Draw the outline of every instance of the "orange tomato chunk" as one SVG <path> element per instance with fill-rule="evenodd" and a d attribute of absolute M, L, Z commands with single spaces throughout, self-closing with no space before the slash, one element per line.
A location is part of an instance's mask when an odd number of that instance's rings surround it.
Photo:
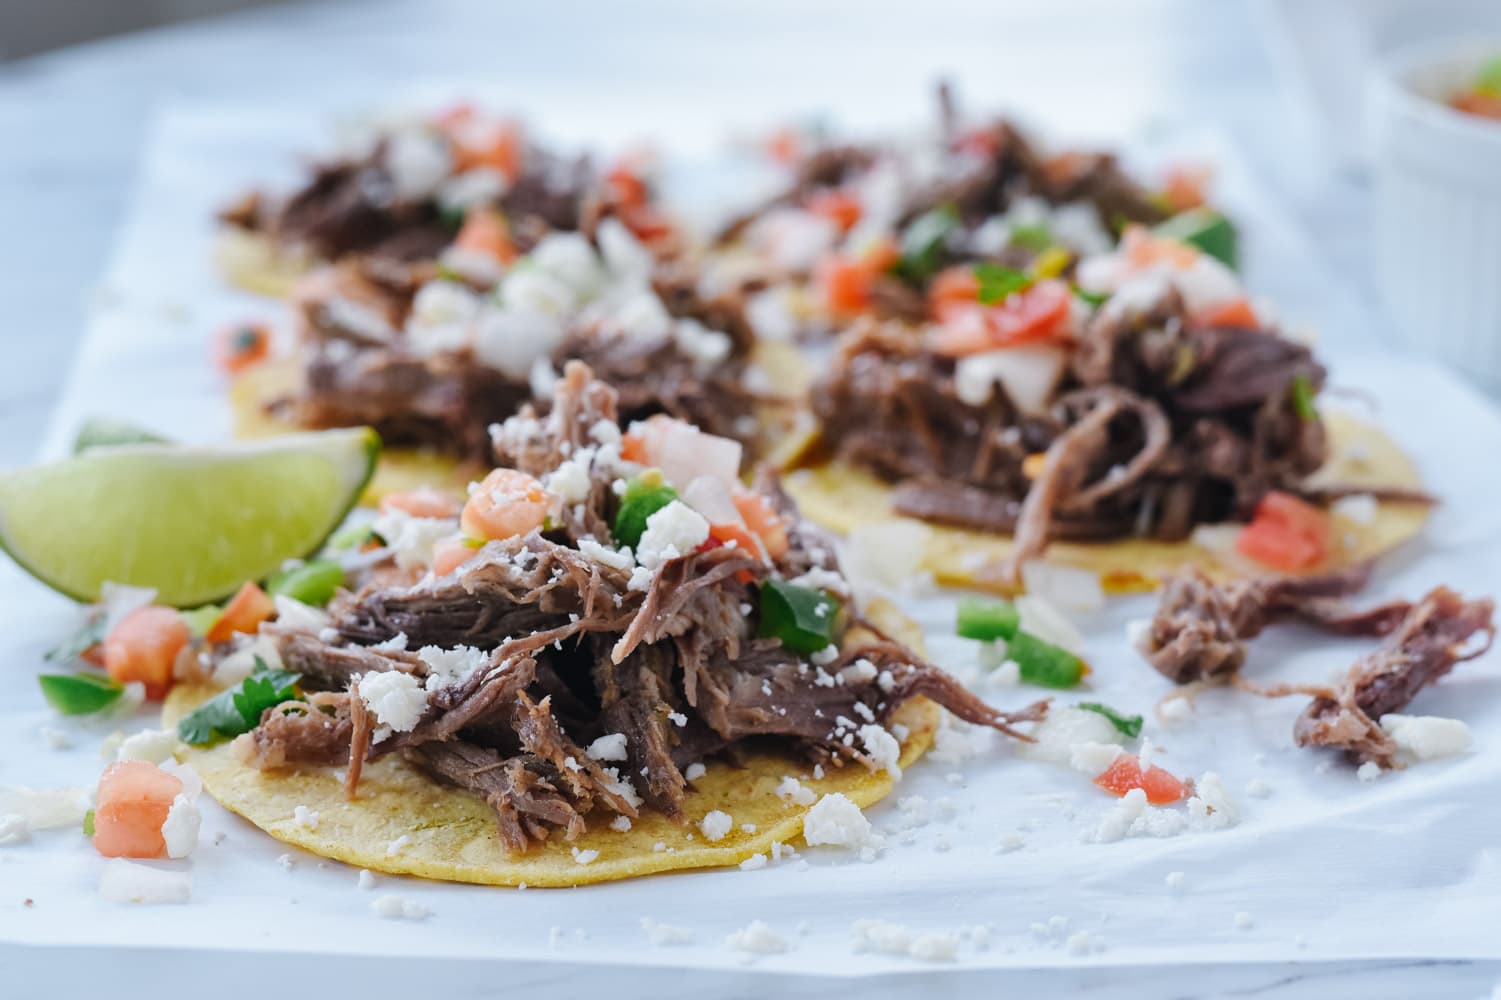
<path fill-rule="evenodd" d="M 746 491 L 736 491 L 732 497 L 733 502 L 749 530 L 759 538 L 770 556 L 775 559 L 785 555 L 790 545 L 786 526 L 783 520 L 763 495 Z"/>
<path fill-rule="evenodd" d="M 176 796 L 183 792 L 183 783 L 179 778 L 146 761 L 126 761 L 110 765 L 101 776 L 96 799 L 93 844 L 100 854 L 107 857 L 160 858 L 166 856 L 166 847 L 161 829 Z"/>
<path fill-rule="evenodd" d="M 471 494 L 461 513 L 461 528 L 466 536 L 486 540 L 497 540 L 525 534 L 543 526 L 556 503 L 556 498 L 545 489 L 537 479 L 520 471 L 509 469 L 496 469 L 489 474 Z"/>
<path fill-rule="evenodd" d="M 179 651 L 190 641 L 190 631 L 180 613 L 173 609 L 153 606 L 138 609 L 117 623 L 103 642 L 105 667 L 110 677 L 122 683 L 140 682 L 145 685 L 146 696 L 154 701 L 164 698 L 172 683 L 174 662 Z"/>
<path fill-rule="evenodd" d="M 228 326 L 220 331 L 214 342 L 214 357 L 217 367 L 227 374 L 238 374 L 266 359 L 270 355 L 271 339 L 269 328 L 262 323 L 245 323 Z"/>
<path fill-rule="evenodd" d="M 1237 551 L 1253 560 L 1283 571 L 1296 571 L 1309 569 L 1322 563 L 1329 555 L 1332 535 L 1330 519 L 1324 511 L 1290 494 L 1274 491 L 1266 494 L 1258 504 L 1252 521 L 1243 528 L 1236 540 Z"/>
<path fill-rule="evenodd" d="M 223 643 L 236 633 L 252 634 L 258 631 L 260 624 L 273 616 L 276 610 L 273 600 L 254 582 L 247 581 L 225 607 L 220 616 L 208 630 L 204 637 L 211 643 Z"/>
<path fill-rule="evenodd" d="M 460 513 L 461 507 L 457 498 L 450 494 L 427 486 L 413 490 L 387 494 L 380 499 L 379 507 L 384 512 L 400 511 L 414 517 L 437 519 L 455 517 Z"/>
<path fill-rule="evenodd" d="M 1093 780 L 1096 785 L 1118 797 L 1122 797 L 1132 790 L 1140 788 L 1145 792 L 1148 802 L 1154 805 L 1166 805 L 1182 800 L 1185 789 L 1184 783 L 1169 772 L 1155 765 L 1150 766 L 1145 774 L 1141 771 L 1139 758 L 1134 753 L 1119 753 L 1107 770 Z"/>

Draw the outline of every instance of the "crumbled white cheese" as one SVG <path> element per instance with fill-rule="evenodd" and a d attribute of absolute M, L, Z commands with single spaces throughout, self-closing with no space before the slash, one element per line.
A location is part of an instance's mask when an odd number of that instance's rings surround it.
<path fill-rule="evenodd" d="M 811 790 L 803 787 L 796 777 L 784 776 L 775 789 L 775 794 L 786 804 L 804 806 L 813 804 L 816 799 L 815 793 Z"/>
<path fill-rule="evenodd" d="M 709 538 L 709 524 L 705 518 L 681 501 L 673 500 L 649 516 L 636 553 L 637 560 L 643 568 L 654 569 L 672 559 L 691 553 Z"/>
<path fill-rule="evenodd" d="M 1069 766 L 1074 770 L 1092 777 L 1103 774 L 1111 765 L 1122 751 L 1122 747 L 1113 743 L 1084 742 L 1071 745 L 1070 749 Z"/>
<path fill-rule="evenodd" d="M 116 761 L 139 760 L 159 764 L 170 758 L 177 744 L 176 734 L 170 730 L 160 729 L 149 729 L 126 737 L 120 744 L 116 752 Z"/>
<path fill-rule="evenodd" d="M 612 733 L 600 737 L 593 741 L 586 749 L 586 755 L 595 760 L 612 761 L 619 761 L 627 759 L 627 736 L 623 733 Z"/>
<path fill-rule="evenodd" d="M 408 732 L 415 728 L 426 710 L 428 694 L 416 677 L 398 670 L 372 672 L 359 676 L 358 681 L 359 695 L 381 725 L 386 726 L 397 732 Z"/>
<path fill-rule="evenodd" d="M 1053 706 L 1045 718 L 1031 730 L 1032 743 L 1019 744 L 1015 749 L 1018 755 L 1029 759 L 1060 764 L 1070 764 L 1074 747 L 1087 744 L 1119 744 L 1124 737 L 1108 720 L 1098 713 L 1067 706 Z"/>
<path fill-rule="evenodd" d="M 872 831 L 870 823 L 855 803 L 841 793 L 831 793 L 823 796 L 811 807 L 804 818 L 803 833 L 804 839 L 809 846 L 821 845 L 851 847 L 876 846 L 880 839 Z"/>
<path fill-rule="evenodd" d="M 706 773 L 706 768 L 703 763 L 695 762 L 688 765 L 684 772 L 685 779 L 691 782 L 703 777 Z"/>
<path fill-rule="evenodd" d="M 395 636 L 369 647 L 374 650 L 396 652 L 407 651 L 409 640 L 406 632 L 399 632 Z"/>
<path fill-rule="evenodd" d="M 406 327 L 406 342 L 417 355 L 426 356 L 455 352 L 467 347 L 472 337 L 473 323 L 478 316 L 481 306 L 481 298 L 462 283 L 448 280 L 436 280 L 425 283 L 415 296 Z"/>
<path fill-rule="evenodd" d="M 758 870 L 766 867 L 768 863 L 768 858 L 766 854 L 761 853 L 757 853 L 742 861 L 738 866 L 741 870 L 748 871 Z"/>
<path fill-rule="evenodd" d="M 1379 505 L 1377 500 L 1372 494 L 1353 494 L 1336 499 L 1330 506 L 1331 512 L 1337 516 L 1359 525 L 1368 525 L 1374 522 L 1379 513 Z"/>
<path fill-rule="evenodd" d="M 188 795 L 180 793 L 175 796 L 161 829 L 168 858 L 178 859 L 189 856 L 196 848 L 201 824 L 201 815 L 195 803 Z"/>
<path fill-rule="evenodd" d="M 1065 946 L 1069 954 L 1075 956 L 1084 956 L 1099 948 L 1096 938 L 1089 931 L 1081 930 L 1072 934 L 1066 939 Z"/>
<path fill-rule="evenodd" d="M 674 711 L 669 711 L 667 717 L 674 725 L 681 728 L 687 726 L 687 717 L 682 713 Z"/>
<path fill-rule="evenodd" d="M 472 168 L 449 178 L 440 185 L 437 196 L 440 205 L 449 212 L 461 212 L 469 207 L 497 202 L 509 187 L 509 181 L 505 174 L 493 167 L 482 166 Z"/>
<path fill-rule="evenodd" d="M 448 144 L 438 136 L 419 127 L 408 127 L 396 130 L 388 136 L 384 149 L 384 164 L 396 197 L 404 201 L 421 201 L 433 195 L 450 174 L 452 159 Z"/>
<path fill-rule="evenodd" d="M 293 817 L 293 824 L 309 831 L 317 830 L 320 820 L 320 816 L 318 812 L 304 805 L 299 805 L 294 808 Z"/>
<path fill-rule="evenodd" d="M 695 936 L 693 931 L 689 928 L 660 923 L 648 918 L 643 917 L 640 921 L 640 926 L 654 946 L 660 947 L 686 945 L 693 943 Z"/>
<path fill-rule="evenodd" d="M 418 658 L 429 667 L 430 673 L 425 682 L 426 691 L 432 692 L 463 683 L 476 672 L 489 664 L 490 654 L 473 647 L 459 645 L 450 650 L 430 645 L 418 649 Z"/>
<path fill-rule="evenodd" d="M 626 572 L 632 571 L 634 565 L 634 556 L 629 548 L 619 550 L 603 545 L 591 537 L 585 537 L 579 539 L 578 546 L 581 553 L 598 564 Z"/>
<path fill-rule="evenodd" d="M 99 894 L 107 902 L 151 904 L 163 903 L 170 904 L 186 903 L 191 899 L 192 873 L 159 868 L 116 857 L 106 862 L 99 884 Z"/>
<path fill-rule="evenodd" d="M 1366 761 L 1360 765 L 1356 772 L 1359 780 L 1366 783 L 1373 782 L 1382 776 L 1383 771 L 1379 764 L 1372 761 Z"/>
<path fill-rule="evenodd" d="M 580 865 L 587 865 L 595 861 L 599 856 L 599 851 L 592 849 L 581 850 L 574 846 L 571 850 L 571 855 L 574 861 Z"/>
<path fill-rule="evenodd" d="M 453 534 L 454 526 L 451 519 L 416 517 L 396 508 L 381 512 L 372 522 L 372 530 L 382 538 L 392 553 L 398 568 L 408 569 L 430 565 L 434 544 Z"/>
<path fill-rule="evenodd" d="M 699 824 L 700 829 L 707 840 L 711 842 L 716 842 L 724 838 L 733 827 L 733 820 L 730 815 L 720 810 L 715 810 L 708 813 Z"/>
<path fill-rule="evenodd" d="M 655 267 L 655 260 L 652 254 L 622 222 L 612 216 L 601 220 L 596 229 L 595 237 L 598 244 L 605 268 L 615 277 L 624 281 L 640 283 L 648 280 Z"/>
<path fill-rule="evenodd" d="M 1257 778 L 1249 782 L 1246 789 L 1246 794 L 1252 798 L 1263 799 L 1270 797 L 1272 793 L 1272 788 L 1270 784 L 1263 779 Z"/>
<path fill-rule="evenodd" d="M 628 816 L 622 815 L 618 815 L 613 819 L 609 825 L 612 830 L 623 833 L 629 831 L 632 827 L 632 821 Z"/>
<path fill-rule="evenodd" d="M 752 954 L 774 954 L 788 951 L 788 945 L 784 938 L 763 921 L 754 920 L 747 926 L 731 933 L 725 939 L 726 946 L 734 950 Z"/>
<path fill-rule="evenodd" d="M 394 857 L 399 855 L 404 852 L 410 843 L 410 836 L 406 834 L 402 834 L 389 842 L 384 853 L 388 857 Z"/>
<path fill-rule="evenodd" d="M 709 370 L 722 363 L 730 355 L 733 344 L 728 334 L 710 329 L 700 322 L 691 318 L 681 318 L 674 323 L 672 329 L 673 338 L 680 351 L 689 357 L 700 371 Z"/>
<path fill-rule="evenodd" d="M 899 781 L 903 775 L 900 765 L 901 747 L 897 740 L 882 726 L 873 723 L 861 726 L 857 732 L 865 754 L 877 767 L 890 773 L 894 779 Z"/>
<path fill-rule="evenodd" d="M 1458 755 L 1470 749 L 1472 742 L 1471 730 L 1462 720 L 1432 716 L 1416 716 L 1388 713 L 1378 720 L 1382 728 L 1401 749 L 1420 761 Z"/>
<path fill-rule="evenodd" d="M 358 889 L 365 891 L 373 890 L 376 884 L 376 879 L 372 872 L 363 868 L 358 874 L 357 883 Z"/>
<path fill-rule="evenodd" d="M 858 953 L 870 952 L 909 957 L 923 961 L 944 962 L 952 961 L 957 957 L 960 941 L 958 934 L 947 932 L 913 932 L 904 926 L 888 921 L 861 918 L 851 925 L 851 949 Z"/>
<path fill-rule="evenodd" d="M 595 454 L 595 449 L 586 447 L 577 450 L 553 471 L 544 476 L 543 483 L 546 489 L 561 498 L 565 503 L 574 504 L 584 502 L 588 497 L 592 482 L 590 473 Z"/>
<path fill-rule="evenodd" d="M 1189 799 L 1187 804 L 1191 825 L 1198 829 L 1210 830 L 1226 828 L 1235 825 L 1239 814 L 1220 776 L 1214 772 L 1207 772 L 1195 781 L 1195 795 Z"/>
<path fill-rule="evenodd" d="M 371 905 L 372 911 L 381 919 L 422 921 L 431 915 L 431 910 L 419 902 L 399 895 L 389 894 L 375 899 Z"/>

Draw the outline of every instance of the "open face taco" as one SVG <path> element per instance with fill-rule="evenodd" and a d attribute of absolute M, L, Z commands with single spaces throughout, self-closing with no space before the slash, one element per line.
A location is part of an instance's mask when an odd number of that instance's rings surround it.
<path fill-rule="evenodd" d="M 363 256 L 407 264 L 441 261 L 454 268 L 493 275 L 497 262 L 530 250 L 547 232 L 592 230 L 603 217 L 617 217 L 644 241 L 664 250 L 676 242 L 675 228 L 656 207 L 642 161 L 623 161 L 603 171 L 587 158 L 550 150 L 533 141 L 519 122 L 462 102 L 428 115 L 398 115 L 355 124 L 343 130 L 340 153 L 315 165 L 303 187 L 283 197 L 253 190 L 220 213 L 219 263 L 227 278 L 248 290 L 281 296 L 291 293 L 301 275 L 319 265 Z"/>
<path fill-rule="evenodd" d="M 618 432 L 616 393 L 575 362 L 568 364 L 547 417 L 528 408 L 495 432 L 497 469 L 449 512 L 428 496 L 419 517 L 392 510 L 373 526 L 383 545 L 364 556 L 358 579 L 323 611 L 281 602 L 278 617 L 221 658 L 221 667 L 261 655 L 266 669 L 297 674 L 301 697 L 268 707 L 253 730 L 218 746 L 191 713 L 215 689 L 180 687 L 167 704 L 167 719 L 200 744 L 184 753 L 215 798 L 280 839 L 371 869 L 493 884 L 572 885 L 667 870 L 739 863 L 758 854 L 775 856 L 801 830 L 809 842 L 868 846 L 857 807 L 875 801 L 929 744 L 940 704 L 962 718 L 1015 734 L 1013 724 L 1042 717 L 1041 703 L 1007 715 L 986 706 L 907 644 L 910 633 L 885 608 L 859 608 L 825 541 L 770 480 L 753 490 L 740 484 L 740 445 L 660 415 Z"/>

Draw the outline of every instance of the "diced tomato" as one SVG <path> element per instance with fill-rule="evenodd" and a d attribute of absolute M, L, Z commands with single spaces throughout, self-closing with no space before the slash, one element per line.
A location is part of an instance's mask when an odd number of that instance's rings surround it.
<path fill-rule="evenodd" d="M 847 317 L 861 313 L 869 306 L 871 288 L 875 273 L 866 261 L 841 255 L 835 255 L 827 258 L 817 266 L 815 277 L 815 282 L 824 305 L 835 315 Z"/>
<path fill-rule="evenodd" d="M 945 307 L 947 319 L 929 338 L 930 347 L 940 353 L 955 357 L 1046 340 L 1057 336 L 1064 328 L 1070 313 L 1070 294 L 1066 283 L 1052 279 L 1038 282 L 1025 290 L 1011 295 L 998 305 L 963 308 L 956 303 Z"/>
<path fill-rule="evenodd" d="M 1244 296 L 1198 311 L 1190 317 L 1194 325 L 1211 328 L 1222 327 L 1228 328 L 1259 329 L 1260 323 L 1249 301 Z"/>
<path fill-rule="evenodd" d="M 645 464 L 649 462 L 647 441 L 644 434 L 629 432 L 622 435 L 620 453 L 624 460 L 640 464 Z"/>
<path fill-rule="evenodd" d="M 1148 802 L 1154 805 L 1166 805 L 1182 800 L 1185 789 L 1184 783 L 1163 768 L 1153 765 L 1143 775 L 1137 755 L 1129 753 L 1120 753 L 1106 770 L 1094 779 L 1094 783 L 1117 797 L 1124 797 L 1129 791 L 1139 788 L 1145 792 Z"/>
<path fill-rule="evenodd" d="M 622 223 L 641 241 L 649 246 L 660 243 L 674 236 L 676 232 L 675 226 L 667 216 L 650 205 L 622 205 L 616 214 Z"/>
<path fill-rule="evenodd" d="M 463 250 L 490 256 L 503 265 L 507 265 L 515 261 L 518 255 L 516 248 L 510 237 L 507 221 L 499 211 L 486 207 L 473 207 L 465 215 L 464 221 L 453 244 Z"/>
<path fill-rule="evenodd" d="M 166 856 L 166 846 L 161 830 L 176 796 L 184 791 L 183 781 L 147 761 L 126 761 L 110 765 L 103 773 L 98 786 L 95 810 L 93 844 L 100 854 L 107 857 L 160 858 Z"/>
<path fill-rule="evenodd" d="M 773 132 L 765 142 L 766 153 L 772 160 L 782 165 L 791 166 L 800 159 L 802 142 L 797 130 L 791 127 L 784 127 Z"/>
<path fill-rule="evenodd" d="M 621 205 L 630 206 L 638 206 L 646 204 L 648 200 L 648 187 L 639 174 L 629 163 L 621 162 L 612 167 L 605 175 L 605 182 L 611 193 L 613 201 Z"/>
<path fill-rule="evenodd" d="M 229 640 L 234 633 L 252 634 L 258 631 L 260 624 L 274 616 L 276 609 L 273 600 L 254 582 L 247 581 L 225 607 L 220 616 L 208 630 L 204 637 L 211 643 L 221 643 Z"/>
<path fill-rule="evenodd" d="M 1471 91 L 1454 96 L 1450 103 L 1454 109 L 1471 114 L 1494 119 L 1501 120 L 1501 96 L 1478 91 Z"/>
<path fill-rule="evenodd" d="M 271 346 L 271 335 L 268 327 L 261 323 L 245 323 L 232 325 L 221 330 L 214 341 L 214 357 L 216 365 L 227 374 L 238 374 L 269 357 Z"/>
<path fill-rule="evenodd" d="M 475 554 L 476 548 L 463 536 L 456 536 L 435 542 L 433 551 L 432 564 L 433 572 L 440 577 L 453 571 Z"/>
<path fill-rule="evenodd" d="M 943 321 L 952 315 L 956 307 L 970 309 L 977 305 L 981 283 L 971 267 L 961 266 L 947 269 L 939 273 L 933 280 L 928 289 L 928 299 L 930 310 L 936 319 Z"/>
<path fill-rule="evenodd" d="M 495 169 L 512 181 L 522 173 L 523 143 L 519 128 L 511 122 L 493 127 L 476 128 L 465 119 L 449 130 L 453 141 L 455 166 L 460 172 L 482 167 Z"/>
<path fill-rule="evenodd" d="M 746 491 L 737 491 L 732 498 L 734 504 L 749 530 L 757 535 L 771 558 L 779 558 L 787 552 L 789 545 L 787 529 L 783 520 L 763 495 Z"/>
<path fill-rule="evenodd" d="M 830 220 L 843 232 L 848 232 L 859 220 L 863 211 L 861 203 L 854 194 L 840 189 L 826 189 L 812 193 L 807 202 L 807 209 L 814 214 Z"/>
<path fill-rule="evenodd" d="M 144 684 L 147 697 L 155 701 L 164 698 L 172 683 L 174 662 L 179 652 L 190 641 L 189 627 L 179 613 L 173 609 L 153 606 L 137 609 L 116 624 L 104 641 L 104 657 L 106 670 L 113 679 L 122 683 L 139 682 Z"/>
<path fill-rule="evenodd" d="M 723 523 L 710 525 L 710 537 L 724 545 L 733 544 L 743 550 L 758 556 L 763 555 L 763 548 L 758 536 L 752 533 L 746 526 L 738 524 Z"/>
<path fill-rule="evenodd" d="M 380 499 L 379 506 L 382 512 L 401 511 L 414 517 L 427 518 L 447 518 L 457 516 L 462 508 L 457 498 L 447 493 L 425 486 L 413 490 L 387 494 Z"/>
<path fill-rule="evenodd" d="M 860 252 L 861 259 L 874 274 L 888 273 L 899 261 L 901 257 L 900 248 L 895 239 L 889 236 L 882 236 L 873 240 Z"/>
<path fill-rule="evenodd" d="M 1206 191 L 1213 174 L 1212 169 L 1202 164 L 1180 164 L 1169 168 L 1166 175 L 1162 195 L 1168 206 L 1174 214 L 1200 207 L 1207 203 Z"/>
<path fill-rule="evenodd" d="M 1236 542 L 1236 550 L 1251 559 L 1279 570 L 1288 571 L 1306 570 L 1322 563 L 1329 554 L 1332 534 L 1329 516 L 1323 511 L 1290 494 L 1274 491 L 1266 494 L 1258 504 L 1253 519 L 1241 531 Z"/>
<path fill-rule="evenodd" d="M 461 526 L 465 535 L 476 539 L 495 540 L 524 535 L 543 526 L 557 504 L 557 498 L 546 490 L 537 479 L 516 469 L 494 469 L 471 493 L 461 513 Z"/>
<path fill-rule="evenodd" d="M 1179 241 L 1156 237 L 1141 225 L 1126 226 L 1121 243 L 1121 252 L 1132 269 L 1145 269 L 1157 264 L 1164 263 L 1177 270 L 1182 270 L 1192 267 L 1200 255 L 1196 249 Z"/>

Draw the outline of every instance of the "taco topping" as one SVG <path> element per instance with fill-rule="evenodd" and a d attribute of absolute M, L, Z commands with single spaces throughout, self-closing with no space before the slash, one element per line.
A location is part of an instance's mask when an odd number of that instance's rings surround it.
<path fill-rule="evenodd" d="M 834 561 L 831 546 L 805 524 L 771 479 L 749 492 L 735 479 L 739 450 L 694 428 L 658 418 L 630 427 L 631 455 L 664 457 L 660 468 L 626 459 L 624 441 L 601 443 L 591 429 L 617 420 L 617 394 L 576 362 L 568 364 L 547 417 L 528 408 L 493 431 L 498 470 L 475 488 L 454 530 L 483 543 L 445 573 L 377 564 L 354 590 L 335 597 L 320 628 L 276 621 L 262 626 L 285 670 L 296 673 L 309 696 L 268 709 L 234 747 L 244 762 L 263 769 L 347 762 L 352 786 L 363 763 L 396 752 L 437 779 L 480 794 L 494 810 L 503 845 L 520 852 L 558 828 L 568 840 L 582 833 L 594 808 L 632 820 L 644 807 L 682 818 L 690 765 L 765 736 L 825 767 L 894 768 L 900 742 L 886 728 L 895 709 L 922 694 L 967 720 L 1021 736 L 1013 724 L 1042 717 L 1044 702 L 1013 713 L 997 712 L 864 619 Z M 703 460 L 686 463 L 673 449 L 685 444 Z"/>

